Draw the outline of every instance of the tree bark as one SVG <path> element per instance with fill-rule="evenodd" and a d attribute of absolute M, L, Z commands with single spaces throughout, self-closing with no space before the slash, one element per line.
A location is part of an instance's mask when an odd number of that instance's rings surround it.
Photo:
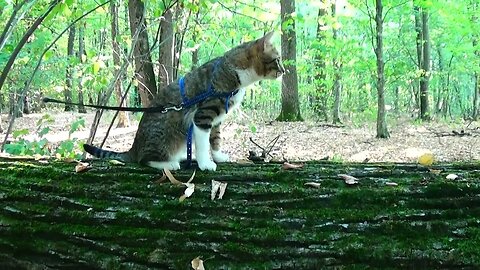
<path fill-rule="evenodd" d="M 433 171 L 454 172 L 463 178 L 459 181 L 446 180 L 445 173 L 436 174 L 417 164 L 343 164 L 327 162 L 308 162 L 302 170 L 289 171 L 281 169 L 281 164 L 221 164 L 215 173 L 197 173 L 193 181 L 196 190 L 190 197 L 179 203 L 179 198 L 184 192 L 185 186 L 158 181 L 162 172 L 147 168 L 129 165 L 112 167 L 109 162 L 89 161 L 91 170 L 80 173 L 74 173 L 75 164 L 51 161 L 44 163 L 33 161 L 0 159 L 1 198 L 0 263 L 4 269 L 190 269 L 190 262 L 199 255 L 208 269 L 385 269 L 394 266 L 400 269 L 478 269 L 480 265 L 480 233 L 478 227 L 480 203 L 478 180 L 480 176 L 480 164 L 441 164 L 430 167 Z M 222 200 L 210 200 L 211 179 L 228 184 Z M 360 179 L 357 185 L 346 185 L 337 174 L 347 174 Z M 173 172 L 177 179 L 186 182 L 193 170 Z M 313 181 L 321 186 L 317 188 L 305 184 Z M 393 181 L 399 186 L 393 187 L 386 182 Z"/>
<path fill-rule="evenodd" d="M 476 121 L 479 118 L 480 114 L 480 72 L 476 71 L 474 73 L 475 86 L 473 91 L 474 93 L 472 115 L 472 119 Z M 479 5 L 478 1 L 473 0 L 469 3 L 473 14 L 471 20 L 473 24 L 478 24 L 478 15 Z M 473 37 L 472 44 L 475 49 L 474 54 L 480 59 L 480 48 L 478 48 L 479 44 L 479 34 L 474 32 Z"/>
<path fill-rule="evenodd" d="M 83 64 L 85 60 L 83 59 L 86 57 L 85 52 L 85 41 L 84 36 L 85 24 L 86 23 L 82 22 L 79 27 L 78 38 L 78 52 L 79 62 Z M 81 105 L 78 105 L 78 112 L 81 113 L 87 113 L 86 109 L 84 105 L 83 84 L 83 76 L 80 76 L 78 84 L 78 103 Z"/>
<path fill-rule="evenodd" d="M 148 107 L 152 99 L 157 93 L 157 85 L 151 59 L 148 37 L 147 24 L 145 18 L 145 8 L 142 0 L 129 0 L 128 4 L 130 25 L 130 29 L 132 38 L 136 38 L 134 36 L 138 29 L 140 29 L 137 43 L 134 49 L 135 67 L 135 72 L 138 83 L 138 88 L 140 95 L 142 104 L 144 107 Z"/>
<path fill-rule="evenodd" d="M 318 116 L 320 120 L 327 121 L 329 120 L 329 117 L 327 107 L 329 92 L 328 94 L 326 79 L 327 81 L 326 62 L 326 53 L 319 48 L 316 54 L 316 73 L 315 71 L 316 91 L 311 95 L 312 106 L 314 113 Z M 316 36 L 317 40 L 319 46 L 326 46 L 326 41 L 325 43 L 326 35 L 326 18 L 328 14 L 328 4 L 326 0 L 321 0 L 322 3 L 318 13 L 318 20 Z"/>
<path fill-rule="evenodd" d="M 111 35 L 112 41 L 113 57 L 114 69 L 113 74 L 117 74 L 120 68 L 121 64 L 120 56 L 121 54 L 121 49 L 119 45 L 118 38 L 119 27 L 118 24 L 118 14 L 119 14 L 117 1 L 110 1 L 110 12 L 112 17 L 111 20 Z M 123 101 L 122 79 L 118 79 L 115 83 L 115 91 L 120 107 L 121 107 L 128 102 Z M 127 112 L 123 111 L 118 111 L 118 117 L 117 128 L 129 127 L 129 120 Z"/>
<path fill-rule="evenodd" d="M 174 38 L 173 15 L 171 9 L 167 9 L 163 15 L 164 19 L 162 19 L 161 24 L 160 40 L 159 55 L 159 69 L 158 88 L 161 89 L 165 87 L 173 81 L 173 75 L 174 45 L 175 43 Z"/>
<path fill-rule="evenodd" d="M 339 56 L 335 56 L 333 59 L 334 74 L 333 91 L 334 95 L 334 99 L 332 119 L 333 124 L 337 124 L 341 123 L 340 115 L 341 101 L 341 93 L 342 85 L 341 81 L 342 77 L 341 73 L 342 65 L 341 61 Z M 331 11 L 332 9 L 332 17 L 336 17 L 336 0 L 332 4 Z M 337 29 L 333 26 L 333 39 L 335 42 L 338 38 L 338 33 Z"/>
<path fill-rule="evenodd" d="M 422 22 L 423 44 L 423 68 L 422 77 L 420 81 L 420 114 L 422 120 L 430 120 L 431 117 L 429 111 L 429 88 L 430 66 L 430 42 L 428 21 L 429 17 L 428 13 L 423 7 L 422 12 Z"/>
<path fill-rule="evenodd" d="M 65 102 L 69 102 L 70 103 L 72 102 L 73 80 L 73 65 L 69 63 L 67 66 L 66 73 L 66 82 L 64 92 L 64 96 Z M 74 47 L 76 28 L 75 26 L 71 26 L 69 30 L 68 42 L 67 47 L 67 56 L 70 63 L 70 61 L 75 55 Z M 64 111 L 73 111 L 73 105 L 65 104 L 64 109 Z"/>
<path fill-rule="evenodd" d="M 415 29 L 417 33 L 417 37 L 416 42 L 418 67 L 420 71 L 419 86 L 420 109 L 420 113 L 419 118 L 423 120 L 430 120 L 431 118 L 429 111 L 429 88 L 430 66 L 430 43 L 428 21 L 428 13 L 425 8 L 414 5 L 415 19 Z"/>
<path fill-rule="evenodd" d="M 281 8 L 281 14 L 283 31 L 281 39 L 281 50 L 283 58 L 289 64 L 285 65 L 286 72 L 283 76 L 282 81 L 282 101 L 280 114 L 277 118 L 278 121 L 303 121 L 300 113 L 298 91 L 298 80 L 296 66 L 296 42 L 295 21 L 291 14 L 295 12 L 295 0 L 280 0 Z"/>
<path fill-rule="evenodd" d="M 383 7 L 382 0 L 376 0 L 376 7 L 375 20 L 376 30 L 375 35 L 376 45 L 375 49 L 377 70 L 377 96 L 378 94 L 377 105 L 378 108 L 377 113 L 377 138 L 387 138 L 390 136 L 387 128 L 386 117 L 384 89 L 385 85 L 384 71 L 383 46 Z"/>

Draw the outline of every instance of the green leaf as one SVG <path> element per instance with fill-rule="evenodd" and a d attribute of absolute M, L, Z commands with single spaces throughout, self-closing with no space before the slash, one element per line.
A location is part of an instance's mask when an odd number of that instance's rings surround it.
<path fill-rule="evenodd" d="M 44 127 L 39 133 L 38 131 L 38 136 L 41 137 L 45 136 L 50 130 L 50 127 Z"/>
<path fill-rule="evenodd" d="M 29 130 L 27 129 L 21 129 L 19 130 L 14 130 L 12 134 L 15 139 L 17 139 L 18 138 L 29 134 Z"/>
<path fill-rule="evenodd" d="M 80 129 L 79 128 L 85 127 L 85 119 L 81 118 L 77 120 L 72 123 L 69 133 L 69 136 L 76 131 Z"/>

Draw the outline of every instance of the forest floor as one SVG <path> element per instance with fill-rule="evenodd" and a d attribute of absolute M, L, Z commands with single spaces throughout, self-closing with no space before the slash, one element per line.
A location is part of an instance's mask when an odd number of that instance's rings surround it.
<path fill-rule="evenodd" d="M 424 123 L 418 123 L 412 118 L 397 118 L 391 117 L 389 125 L 390 139 L 377 139 L 375 123 L 367 123 L 360 127 L 350 122 L 337 126 L 326 123 L 312 122 L 283 123 L 274 121 L 256 120 L 247 116 L 242 112 L 233 117 L 229 117 L 222 129 L 223 145 L 223 150 L 230 154 L 232 161 L 245 160 L 248 156 L 250 149 L 260 155 L 261 151 L 255 143 L 263 147 L 278 136 L 278 140 L 270 152 L 274 160 L 304 161 L 325 159 L 341 161 L 368 162 L 416 162 L 419 156 L 425 153 L 432 153 L 437 161 L 451 162 L 455 161 L 480 160 L 480 122 L 458 122 L 435 121 Z M 72 122 L 80 117 L 84 117 L 86 126 L 72 135 L 73 138 L 86 139 L 94 116 L 93 112 L 85 114 L 58 112 L 51 112 L 55 119 L 54 123 L 49 125 L 51 130 L 45 137 L 52 143 L 68 139 L 68 131 Z M 140 115 L 132 115 L 131 120 L 131 126 L 126 128 L 113 128 L 106 142 L 105 147 L 113 150 L 124 151 L 129 149 L 134 138 Z M 31 135 L 37 128 L 37 122 L 44 114 L 27 115 L 16 120 L 14 130 L 28 128 Z M 104 118 L 94 144 L 99 144 L 103 138 L 113 114 L 107 114 Z M 2 115 L 2 126 L 6 129 L 8 117 Z"/>

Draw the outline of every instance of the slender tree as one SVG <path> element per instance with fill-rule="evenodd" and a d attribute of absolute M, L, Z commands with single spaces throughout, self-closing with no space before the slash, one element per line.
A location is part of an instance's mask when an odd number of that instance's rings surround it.
<path fill-rule="evenodd" d="M 118 34 L 119 30 L 118 23 L 118 5 L 117 1 L 112 0 L 110 3 L 110 12 L 112 17 L 111 20 L 111 35 L 112 41 L 113 57 L 114 69 L 113 74 L 117 74 L 119 69 L 121 65 L 120 57 L 121 53 L 121 49 L 118 41 L 119 37 Z M 118 113 L 118 118 L 117 127 L 120 128 L 129 126 L 129 121 L 127 113 L 128 112 L 120 111 Z M 117 98 L 120 102 L 119 106 L 121 106 L 125 103 L 127 103 L 122 100 L 123 94 L 122 80 L 118 79 L 115 83 L 115 91 Z"/>
<path fill-rule="evenodd" d="M 480 113 L 480 71 L 479 73 L 480 65 L 476 70 L 475 68 L 474 77 L 475 82 L 473 91 L 474 93 L 472 113 L 472 119 L 478 120 Z M 470 7 L 472 11 L 471 21 L 474 26 L 478 23 L 478 19 L 479 3 L 475 0 L 470 1 Z M 474 49 L 474 53 L 477 57 L 477 59 L 480 59 L 479 36 L 478 32 L 474 32 L 472 40 L 472 44 Z"/>
<path fill-rule="evenodd" d="M 377 138 L 387 138 L 390 136 L 387 127 L 386 119 L 385 100 L 385 73 L 384 69 L 385 65 L 384 57 L 383 44 L 383 25 L 384 21 L 383 12 L 383 5 L 382 0 L 375 0 L 375 42 L 374 49 L 376 57 L 376 66 L 377 108 Z"/>
<path fill-rule="evenodd" d="M 285 67 L 286 69 L 286 73 L 283 77 L 282 84 L 282 97 L 281 110 L 280 114 L 277 118 L 278 121 L 303 121 L 300 112 L 298 90 L 298 79 L 296 67 L 296 43 L 295 20 L 292 15 L 295 11 L 295 0 L 280 0 L 281 8 L 282 32 L 281 43 L 281 49 L 282 55 L 286 63 Z"/>
<path fill-rule="evenodd" d="M 419 88 L 420 96 L 420 113 L 419 117 L 423 120 L 430 120 L 429 107 L 429 88 L 430 66 L 430 41 L 428 21 L 429 17 L 428 12 L 425 7 L 421 7 L 417 5 L 414 6 L 415 18 L 415 29 L 417 33 L 417 38 L 416 42 L 417 46 L 417 64 L 420 71 Z"/>
<path fill-rule="evenodd" d="M 315 55 L 316 59 L 316 70 L 315 72 L 316 90 L 312 95 L 311 99 L 312 103 L 312 107 L 315 113 L 321 120 L 328 121 L 329 117 L 327 107 L 328 96 L 329 96 L 327 88 L 327 71 L 326 73 L 327 61 L 326 56 L 324 50 L 319 49 Z M 317 29 L 316 36 L 318 44 L 325 47 L 325 41 L 327 37 L 326 32 L 327 21 L 329 1 L 325 0 L 322 0 L 318 13 L 317 20 Z"/>
<path fill-rule="evenodd" d="M 342 64 L 339 56 L 337 55 L 332 59 L 334 70 L 334 79 L 333 86 L 334 102 L 333 107 L 332 120 L 333 124 L 341 123 L 340 115 L 341 99 L 341 95 L 342 83 L 341 81 L 342 77 L 341 72 Z M 333 0 L 331 8 L 332 15 L 335 19 L 336 13 L 336 6 L 337 8 L 336 0 Z M 333 27 L 333 39 L 335 42 L 338 38 L 338 31 L 336 27 Z"/>
<path fill-rule="evenodd" d="M 157 92 L 157 86 L 150 53 L 150 49 L 148 37 L 147 24 L 145 18 L 145 7 L 142 0 L 129 0 L 128 3 L 129 16 L 131 36 L 134 37 L 135 33 L 137 33 L 137 29 L 139 29 L 138 34 L 139 32 L 138 41 L 134 49 L 135 67 L 135 72 L 137 79 L 142 105 L 148 107 L 151 101 Z"/>
<path fill-rule="evenodd" d="M 74 67 L 71 63 L 71 59 L 75 56 L 74 45 L 76 33 L 76 28 L 74 24 L 69 30 L 68 40 L 67 47 L 67 55 L 69 60 L 69 64 L 67 65 L 66 72 L 66 80 L 64 92 L 64 97 L 65 101 L 71 103 L 72 101 L 73 76 L 73 71 Z M 73 106 L 68 104 L 65 104 L 64 109 L 66 111 L 71 111 L 73 110 Z"/>
<path fill-rule="evenodd" d="M 162 88 L 166 86 L 173 81 L 173 71 L 174 43 L 175 45 L 174 38 L 173 15 L 170 7 L 164 13 L 162 18 L 161 25 L 159 53 L 159 58 L 158 89 Z"/>
<path fill-rule="evenodd" d="M 78 55 L 80 63 L 84 63 L 86 57 L 85 54 L 85 40 L 84 36 L 85 28 L 85 23 L 81 23 L 79 27 L 78 28 Z M 78 103 L 81 105 L 78 105 L 78 112 L 81 113 L 87 113 L 86 109 L 84 105 L 83 83 L 83 76 L 80 76 L 78 84 Z"/>

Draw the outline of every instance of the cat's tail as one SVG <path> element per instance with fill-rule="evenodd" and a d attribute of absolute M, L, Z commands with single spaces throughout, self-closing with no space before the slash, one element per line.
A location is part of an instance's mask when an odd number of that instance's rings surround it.
<path fill-rule="evenodd" d="M 125 162 L 130 162 L 130 158 L 128 152 L 118 152 L 106 150 L 87 144 L 84 144 L 83 147 L 86 152 L 98 158 L 107 159 L 114 159 L 119 160 Z"/>

